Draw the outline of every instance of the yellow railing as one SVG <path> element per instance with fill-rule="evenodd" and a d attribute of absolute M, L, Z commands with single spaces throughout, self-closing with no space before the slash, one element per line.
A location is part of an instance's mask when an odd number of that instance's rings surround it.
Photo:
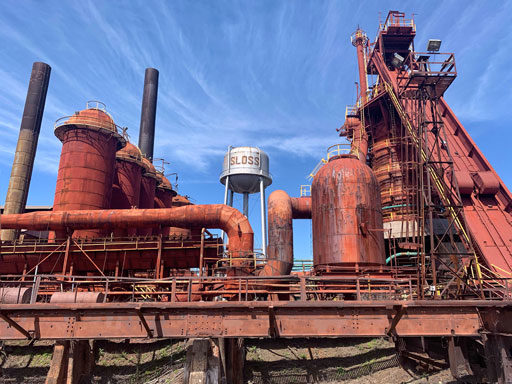
<path fill-rule="evenodd" d="M 307 177 L 308 180 L 312 180 L 321 167 L 328 162 L 330 158 L 336 156 L 349 154 L 351 150 L 351 144 L 336 144 L 331 146 L 327 150 L 327 159 L 322 158 L 319 162 Z"/>
<path fill-rule="evenodd" d="M 301 185 L 300 188 L 300 197 L 311 196 L 311 185 Z"/>
<path fill-rule="evenodd" d="M 332 146 L 330 146 L 327 150 L 327 161 L 332 157 L 350 153 L 351 148 L 350 144 L 336 144 Z"/>

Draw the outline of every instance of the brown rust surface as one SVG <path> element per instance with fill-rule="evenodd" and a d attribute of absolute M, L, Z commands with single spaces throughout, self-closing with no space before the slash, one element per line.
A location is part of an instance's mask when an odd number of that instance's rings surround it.
<path fill-rule="evenodd" d="M 79 112 L 68 119 L 64 125 L 58 127 L 55 133 L 63 144 L 60 160 L 53 209 L 55 211 L 107 209 L 110 205 L 115 165 L 115 153 L 120 143 L 115 124 L 109 115 L 98 109 L 88 109 Z M 100 236 L 104 233 L 99 230 L 88 229 L 83 231 L 77 231 L 72 235 L 76 238 L 91 238 Z M 56 237 L 61 237 L 62 233 L 58 233 Z"/>
<path fill-rule="evenodd" d="M 187 227 L 195 227 L 216 228 L 224 230 L 229 237 L 230 251 L 233 257 L 246 257 L 253 252 L 253 231 L 247 218 L 236 209 L 222 204 L 214 205 L 197 205 L 163 209 L 113 210 L 82 210 L 62 212 L 36 212 L 24 214 L 0 215 L 0 224 L 2 228 L 23 229 L 32 229 L 36 230 L 47 229 L 61 231 L 83 229 L 96 229 L 107 230 L 131 228 L 143 228 L 173 225 Z"/>
<path fill-rule="evenodd" d="M 268 235 L 269 239 L 268 252 L 268 259 L 266 265 L 259 275 L 268 276 L 277 275 L 277 276 L 290 274 L 293 264 L 293 232 L 292 219 L 311 218 L 311 197 L 290 198 L 286 191 L 278 190 L 271 193 L 268 199 Z"/>
<path fill-rule="evenodd" d="M 374 264 L 384 264 L 384 242 L 382 228 L 382 216 L 377 181 L 370 168 L 354 157 L 334 157 L 318 171 L 314 178 L 312 185 L 313 254 L 315 267 L 345 263 Z"/>
<path fill-rule="evenodd" d="M 279 337 L 371 337 L 386 336 L 391 320 L 395 314 L 394 305 L 401 305 L 407 310 L 395 327 L 397 336 L 479 336 L 482 325 L 478 312 L 480 308 L 486 309 L 486 304 L 469 302 L 463 303 L 446 302 L 441 305 L 434 302 L 378 302 L 372 301 L 349 304 L 341 302 L 308 302 L 206 302 L 184 303 L 132 303 L 0 305 L 0 310 L 24 329 L 33 332 L 34 336 L 41 339 L 90 339 L 145 338 L 149 335 L 142 322 L 142 318 L 154 337 L 188 338 L 193 337 L 268 337 L 272 335 Z M 4 321 L 0 321 L 0 339 L 24 339 L 24 335 Z"/>

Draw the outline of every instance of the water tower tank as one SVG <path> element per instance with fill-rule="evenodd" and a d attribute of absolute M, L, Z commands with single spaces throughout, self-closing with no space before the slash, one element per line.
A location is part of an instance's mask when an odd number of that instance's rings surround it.
<path fill-rule="evenodd" d="M 229 176 L 229 188 L 236 193 L 246 193 L 250 194 L 260 192 L 260 179 L 263 178 L 264 188 L 268 187 L 272 182 L 272 178 L 269 172 L 269 157 L 265 152 L 255 147 L 235 147 L 230 149 L 224 158 L 223 167 L 220 177 L 221 183 L 225 185 L 227 177 Z"/>

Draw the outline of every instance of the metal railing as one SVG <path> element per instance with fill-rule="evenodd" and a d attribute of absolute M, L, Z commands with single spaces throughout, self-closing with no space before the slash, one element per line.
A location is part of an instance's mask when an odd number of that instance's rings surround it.
<path fill-rule="evenodd" d="M 330 146 L 327 150 L 327 161 L 333 157 L 342 155 L 346 155 L 350 153 L 351 149 L 351 145 L 350 144 L 346 144 L 342 143 L 344 144 L 337 144 Z"/>
<path fill-rule="evenodd" d="M 379 31 L 387 31 L 391 27 L 412 27 L 413 31 L 416 31 L 416 27 L 413 18 L 406 19 L 404 13 L 400 12 L 390 11 L 384 23 L 379 23 Z"/>
<path fill-rule="evenodd" d="M 20 275 L 0 276 L 0 292 L 4 293 L 10 290 L 10 297 L 18 298 L 17 303 L 22 304 L 20 300 L 30 298 L 30 303 L 47 303 L 55 292 L 70 292 L 76 294 L 71 296 L 78 302 L 81 292 L 102 292 L 102 302 L 164 302 L 231 301 L 260 301 L 275 300 L 275 295 L 282 295 L 280 300 L 325 301 L 341 300 L 354 301 L 412 300 L 418 299 L 417 276 L 396 277 L 380 276 L 382 277 L 333 275 L 319 276 L 178 276 L 159 279 L 129 277 L 97 276 L 35 275 L 31 280 L 19 281 Z M 490 285 L 484 288 L 486 300 L 512 300 L 510 279 L 500 279 L 500 286 Z M 28 294 L 23 290 L 27 288 L 31 290 Z M 483 300 L 473 296 L 474 300 Z"/>
<path fill-rule="evenodd" d="M 327 150 L 327 156 L 326 154 L 327 159 L 322 158 L 319 162 L 306 178 L 311 181 L 322 166 L 328 162 L 331 157 L 342 155 L 346 155 L 350 153 L 351 149 L 351 144 L 342 143 L 341 144 L 337 144 L 330 146 Z"/>
<path fill-rule="evenodd" d="M 304 197 L 311 196 L 311 185 L 301 185 L 300 188 L 300 197 Z"/>

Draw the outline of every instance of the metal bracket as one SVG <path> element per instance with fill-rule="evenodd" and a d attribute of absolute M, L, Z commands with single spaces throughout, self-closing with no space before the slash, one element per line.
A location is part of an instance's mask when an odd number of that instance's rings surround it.
<path fill-rule="evenodd" d="M 274 308 L 271 304 L 268 309 L 269 313 L 269 336 L 272 338 L 277 338 L 280 336 L 276 318 Z"/>
<path fill-rule="evenodd" d="M 28 340 L 32 340 L 33 338 L 31 334 L 12 319 L 8 316 L 5 314 L 0 312 L 0 318 L 7 322 L 7 323 L 18 331 L 25 336 Z"/>
<path fill-rule="evenodd" d="M 149 326 L 140 309 L 137 309 L 135 310 L 139 318 L 147 333 L 148 337 L 149 338 L 153 338 L 153 333 Z"/>
<path fill-rule="evenodd" d="M 390 323 L 389 328 L 386 329 L 386 334 L 389 336 L 396 335 L 396 331 L 395 330 L 397 325 L 404 314 L 405 314 L 406 310 L 402 305 L 396 305 L 392 307 L 396 312 L 395 316 L 391 319 Z"/>

